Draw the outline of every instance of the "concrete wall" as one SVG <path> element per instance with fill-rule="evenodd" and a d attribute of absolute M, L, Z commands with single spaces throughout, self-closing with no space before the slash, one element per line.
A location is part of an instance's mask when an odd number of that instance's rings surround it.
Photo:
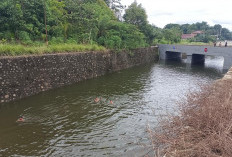
<path fill-rule="evenodd" d="M 43 55 L 11 57 L 0 57 L 0 103 L 7 102 L 15 100 L 29 96 L 51 89 L 75 83 L 79 81 L 96 77 L 112 72 L 128 68 L 134 66 L 151 62 L 157 59 L 158 49 L 154 47 L 150 48 L 137 49 L 129 54 L 125 52 L 118 53 L 110 52 L 88 52 L 76 53 L 54 54 Z"/>

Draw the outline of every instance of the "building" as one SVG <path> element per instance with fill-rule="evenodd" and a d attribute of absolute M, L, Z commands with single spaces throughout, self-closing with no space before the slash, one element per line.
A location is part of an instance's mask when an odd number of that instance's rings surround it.
<path fill-rule="evenodd" d="M 188 39 L 193 38 L 197 35 L 193 34 L 182 34 L 181 39 Z"/>
<path fill-rule="evenodd" d="M 199 30 L 197 31 L 195 31 L 190 34 L 182 34 L 181 39 L 189 39 L 193 38 L 199 34 L 204 34 L 204 32 Z"/>

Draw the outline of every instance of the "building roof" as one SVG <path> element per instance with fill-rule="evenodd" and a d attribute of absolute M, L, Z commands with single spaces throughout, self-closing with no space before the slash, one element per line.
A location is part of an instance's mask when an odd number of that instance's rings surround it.
<path fill-rule="evenodd" d="M 181 38 L 184 39 L 188 39 L 193 38 L 197 35 L 195 34 L 182 34 Z"/>

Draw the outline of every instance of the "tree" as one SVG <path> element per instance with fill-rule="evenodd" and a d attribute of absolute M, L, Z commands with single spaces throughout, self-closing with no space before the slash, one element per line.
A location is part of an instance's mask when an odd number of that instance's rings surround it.
<path fill-rule="evenodd" d="M 152 44 L 154 39 L 156 36 L 156 32 L 153 26 L 149 24 L 144 24 L 146 25 L 142 25 L 140 29 L 143 34 L 144 34 L 146 38 L 145 38 L 147 43 L 150 45 Z"/>
<path fill-rule="evenodd" d="M 170 29 L 164 29 L 163 31 L 163 35 L 165 39 L 171 43 L 176 43 L 180 42 L 181 38 L 181 30 L 177 28 L 172 28 Z"/>
<path fill-rule="evenodd" d="M 136 26 L 122 22 L 119 22 L 116 17 L 113 10 L 123 8 L 119 0 L 2 0 L 0 7 L 0 40 L 2 39 L 10 41 L 16 41 L 25 44 L 30 44 L 34 41 L 49 41 L 51 44 L 64 42 L 93 43 L 97 43 L 109 48 L 118 49 L 124 48 L 129 49 L 139 47 L 144 47 L 146 44 L 145 39 L 152 40 L 152 29 L 148 24 L 142 27 L 144 34 Z M 111 6 L 111 10 L 107 5 Z M 144 36 L 145 33 L 147 37 Z"/>
<path fill-rule="evenodd" d="M 116 12 L 122 9 L 124 9 L 124 7 L 121 3 L 121 0 L 104 0 L 108 7 L 109 7 Z"/>
<path fill-rule="evenodd" d="M 204 30 L 204 31 L 208 29 L 209 27 L 210 26 L 206 23 L 208 22 L 204 22 L 204 21 L 200 23 L 198 22 L 195 24 L 198 31 L 199 30 Z"/>
<path fill-rule="evenodd" d="M 106 5 L 104 1 L 100 0 L 96 0 L 96 2 L 80 2 L 79 4 L 73 3 L 67 3 L 66 7 L 69 13 L 67 16 L 68 21 L 70 24 L 70 28 L 68 32 L 68 34 L 70 37 L 78 39 L 80 42 L 84 43 L 93 41 L 97 41 L 98 39 L 104 31 L 105 29 L 105 25 L 111 21 L 117 20 L 112 10 Z M 74 0 L 69 0 L 72 1 Z"/>
<path fill-rule="evenodd" d="M 191 33 L 189 30 L 189 28 L 190 24 L 184 24 L 180 26 L 181 31 L 182 29 L 183 34 L 187 34 Z"/>
<path fill-rule="evenodd" d="M 180 29 L 180 25 L 178 24 L 170 24 L 172 23 L 166 25 L 165 24 L 164 29 L 168 29 L 175 28 Z"/>
<path fill-rule="evenodd" d="M 23 14 L 20 2 L 19 0 L 4 0 L 1 2 L 0 9 L 0 38 L 2 38 L 10 40 L 13 38 L 19 39 L 19 32 L 23 29 L 25 21 L 23 19 Z"/>
<path fill-rule="evenodd" d="M 47 24 L 48 35 L 56 36 L 60 36 L 62 29 L 61 29 L 63 13 L 63 3 L 56 0 L 38 0 L 34 1 L 26 0 L 3 0 L 3 4 L 1 4 L 0 9 L 1 14 L 0 19 L 1 24 L 0 29 L 0 38 L 5 38 L 9 40 L 14 39 L 20 42 L 31 42 L 31 40 L 38 40 L 45 39 L 46 30 L 45 29 L 45 13 L 47 14 L 46 19 L 47 21 L 46 26 Z"/>
<path fill-rule="evenodd" d="M 195 37 L 195 41 L 200 42 L 208 43 L 216 40 L 215 39 L 215 38 L 211 36 L 208 34 L 199 34 Z"/>
<path fill-rule="evenodd" d="M 220 24 L 216 24 L 215 26 L 214 24 L 214 29 L 216 32 L 217 37 L 220 38 L 221 36 L 222 26 Z"/>
<path fill-rule="evenodd" d="M 222 28 L 221 33 L 222 39 L 227 40 L 231 40 L 232 38 L 232 34 L 228 29 L 224 28 Z"/>
<path fill-rule="evenodd" d="M 154 27 L 148 23 L 147 16 L 145 9 L 143 8 L 141 4 L 137 4 L 137 3 L 135 0 L 125 11 L 124 18 L 126 23 L 128 23 L 137 26 L 138 29 L 145 35 L 145 39 L 148 44 L 151 45 L 153 42 L 155 35 Z"/>
<path fill-rule="evenodd" d="M 155 37 L 155 39 L 162 39 L 163 37 L 162 33 L 162 29 L 153 25 L 153 29 Z"/>
<path fill-rule="evenodd" d="M 146 45 L 144 40 L 145 36 L 140 32 L 136 26 L 129 24 L 124 23 L 116 21 L 112 21 L 108 23 L 104 29 L 104 31 L 98 39 L 98 43 L 105 46 L 109 48 L 118 49 L 132 49 L 140 47 L 144 47 Z"/>
<path fill-rule="evenodd" d="M 113 10 L 113 11 L 118 19 L 121 21 L 124 19 L 122 19 L 122 15 L 123 9 L 126 7 L 121 4 L 121 0 L 104 0 L 108 7 L 112 10 Z"/>
<path fill-rule="evenodd" d="M 147 19 L 147 15 L 145 10 L 140 3 L 139 6 L 136 1 L 132 3 L 125 11 L 125 13 L 123 17 L 126 23 L 132 24 L 137 26 L 139 29 L 142 25 L 146 25 L 148 23 Z"/>

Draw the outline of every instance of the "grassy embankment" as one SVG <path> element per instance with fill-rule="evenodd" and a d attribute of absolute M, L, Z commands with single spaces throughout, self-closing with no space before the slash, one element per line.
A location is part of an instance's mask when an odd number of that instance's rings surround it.
<path fill-rule="evenodd" d="M 171 116 L 162 122 L 159 127 L 155 131 L 151 133 L 151 130 L 149 130 L 152 136 L 152 141 L 155 152 L 157 157 L 165 156 L 166 157 L 231 157 L 232 151 L 232 82 L 232 78 L 217 81 L 211 85 L 207 87 L 202 87 L 201 91 L 189 94 L 186 102 L 180 104 L 180 114 L 177 116 Z"/>
<path fill-rule="evenodd" d="M 177 44 L 184 45 L 209 45 L 213 46 L 213 43 L 211 42 L 207 43 L 201 42 L 191 42 L 187 40 L 181 40 L 180 43 Z"/>
<path fill-rule="evenodd" d="M 44 54 L 55 53 L 74 52 L 96 51 L 104 51 L 107 49 L 103 47 L 96 45 L 83 45 L 73 44 L 56 44 L 47 46 L 45 45 L 29 45 L 25 46 L 20 44 L 0 44 L 0 56 L 17 56 L 21 55 Z"/>
<path fill-rule="evenodd" d="M 154 45 L 157 44 L 167 44 L 182 45 L 209 45 L 213 46 L 213 43 L 211 42 L 207 43 L 201 42 L 191 42 L 187 40 L 181 40 L 180 42 L 176 43 L 171 43 L 170 41 L 164 40 L 165 39 L 159 40 L 155 39 L 154 41 Z"/>
<path fill-rule="evenodd" d="M 24 45 L 20 44 L 0 43 L 0 56 L 16 56 L 23 55 L 42 54 L 56 53 L 73 52 L 93 51 L 106 51 L 106 49 L 105 47 L 94 44 L 92 45 L 89 44 L 89 45 L 69 43 L 56 44 L 52 44 L 48 46 L 45 45 L 40 43 L 41 44 Z M 190 42 L 182 40 L 180 43 L 176 43 L 174 44 L 191 45 L 212 45 L 212 43 L 192 42 Z M 172 44 L 167 42 L 162 43 L 161 41 L 161 44 Z"/>

